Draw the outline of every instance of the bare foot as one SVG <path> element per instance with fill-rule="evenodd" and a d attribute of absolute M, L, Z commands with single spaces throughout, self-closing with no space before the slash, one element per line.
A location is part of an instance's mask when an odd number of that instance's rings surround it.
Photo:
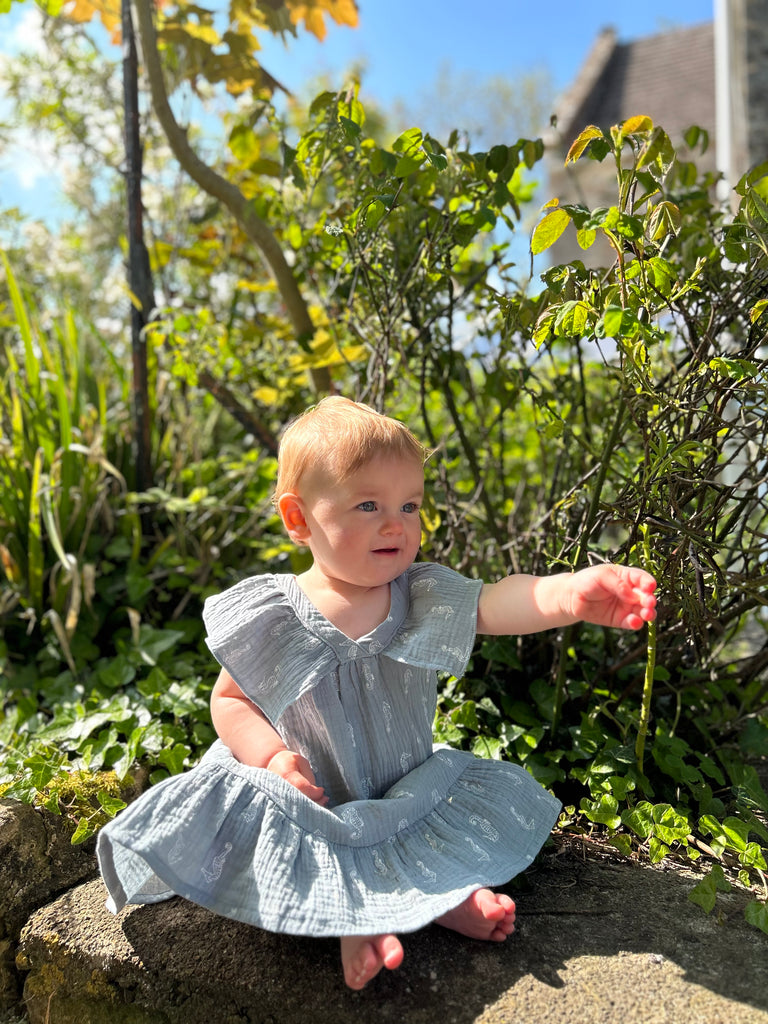
<path fill-rule="evenodd" d="M 350 989 L 361 990 L 384 967 L 391 970 L 399 967 L 402 962 L 404 953 L 402 946 L 395 934 L 368 936 L 346 936 L 341 938 L 341 956 L 345 980 Z"/>
<path fill-rule="evenodd" d="M 435 922 L 471 938 L 502 942 L 514 931 L 516 905 L 509 896 L 495 893 L 488 889 L 478 889 L 461 904 L 436 920 Z"/>

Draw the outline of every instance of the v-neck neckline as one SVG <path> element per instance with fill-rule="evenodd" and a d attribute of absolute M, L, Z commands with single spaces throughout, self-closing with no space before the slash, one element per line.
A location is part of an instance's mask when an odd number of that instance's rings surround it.
<path fill-rule="evenodd" d="M 275 580 L 304 626 L 326 643 L 342 658 L 350 659 L 379 653 L 388 645 L 403 623 L 408 610 L 408 576 L 405 572 L 390 583 L 390 606 L 388 615 L 371 631 L 356 639 L 351 638 L 326 618 L 301 589 L 295 576 L 288 574 L 276 575 Z"/>

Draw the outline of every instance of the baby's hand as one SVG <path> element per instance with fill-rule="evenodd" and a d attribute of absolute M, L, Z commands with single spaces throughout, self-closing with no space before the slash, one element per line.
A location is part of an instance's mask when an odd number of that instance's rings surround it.
<path fill-rule="evenodd" d="M 579 619 L 598 625 L 635 630 L 656 618 L 655 578 L 641 569 L 603 563 L 575 573 L 569 579 L 568 603 L 571 613 Z"/>
<path fill-rule="evenodd" d="M 312 800 L 324 807 L 328 802 L 328 798 L 325 794 L 323 788 L 316 785 L 314 774 L 307 759 L 296 752 L 286 749 L 279 752 L 272 757 L 266 767 L 290 783 Z"/>

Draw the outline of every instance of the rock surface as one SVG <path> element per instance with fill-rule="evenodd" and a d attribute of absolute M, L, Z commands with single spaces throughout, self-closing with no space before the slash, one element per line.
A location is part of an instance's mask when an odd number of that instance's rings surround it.
<path fill-rule="evenodd" d="M 97 873 L 97 867 L 93 842 L 79 846 L 71 846 L 72 826 L 64 818 L 17 801 L 0 799 L 0 1009 L 9 1006 L 18 999 L 17 982 L 13 954 L 21 929 L 33 911 L 47 903 L 54 897 Z"/>
<path fill-rule="evenodd" d="M 506 944 L 479 944 L 435 926 L 404 938 L 405 962 L 397 972 L 384 972 L 361 993 L 347 991 L 340 976 L 337 942 L 273 935 L 217 917 L 183 900 L 127 909 L 115 918 L 104 909 L 105 889 L 98 879 L 76 888 L 35 913 L 21 934 L 18 965 L 26 975 L 24 992 L 30 1024 L 340 1024 L 390 1022 L 394 1024 L 621 1024 L 637 1020 L 652 1024 L 768 1024 L 768 937 L 743 921 L 744 894 L 723 894 L 710 917 L 686 898 L 695 881 L 676 872 L 605 861 L 589 861 L 549 851 L 534 869 L 509 889 L 518 902 L 518 931 Z"/>

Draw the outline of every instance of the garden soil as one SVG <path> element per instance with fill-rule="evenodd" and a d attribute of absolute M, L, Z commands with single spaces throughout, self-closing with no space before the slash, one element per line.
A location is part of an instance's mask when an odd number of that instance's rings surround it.
<path fill-rule="evenodd" d="M 746 892 L 722 893 L 709 916 L 687 898 L 697 877 L 674 869 L 653 868 L 549 846 L 531 870 L 508 889 L 518 903 L 518 930 L 505 944 L 477 943 L 435 926 L 403 938 L 406 959 L 399 971 L 382 973 L 361 994 L 346 990 L 341 978 L 336 942 L 273 935 L 216 917 L 180 899 L 152 906 L 128 908 L 115 918 L 104 909 L 105 889 L 99 879 L 76 888 L 34 913 L 22 935 L 19 954 L 30 1024 L 371 1024 L 630 1024 L 768 1024 L 768 936 L 744 922 Z"/>

